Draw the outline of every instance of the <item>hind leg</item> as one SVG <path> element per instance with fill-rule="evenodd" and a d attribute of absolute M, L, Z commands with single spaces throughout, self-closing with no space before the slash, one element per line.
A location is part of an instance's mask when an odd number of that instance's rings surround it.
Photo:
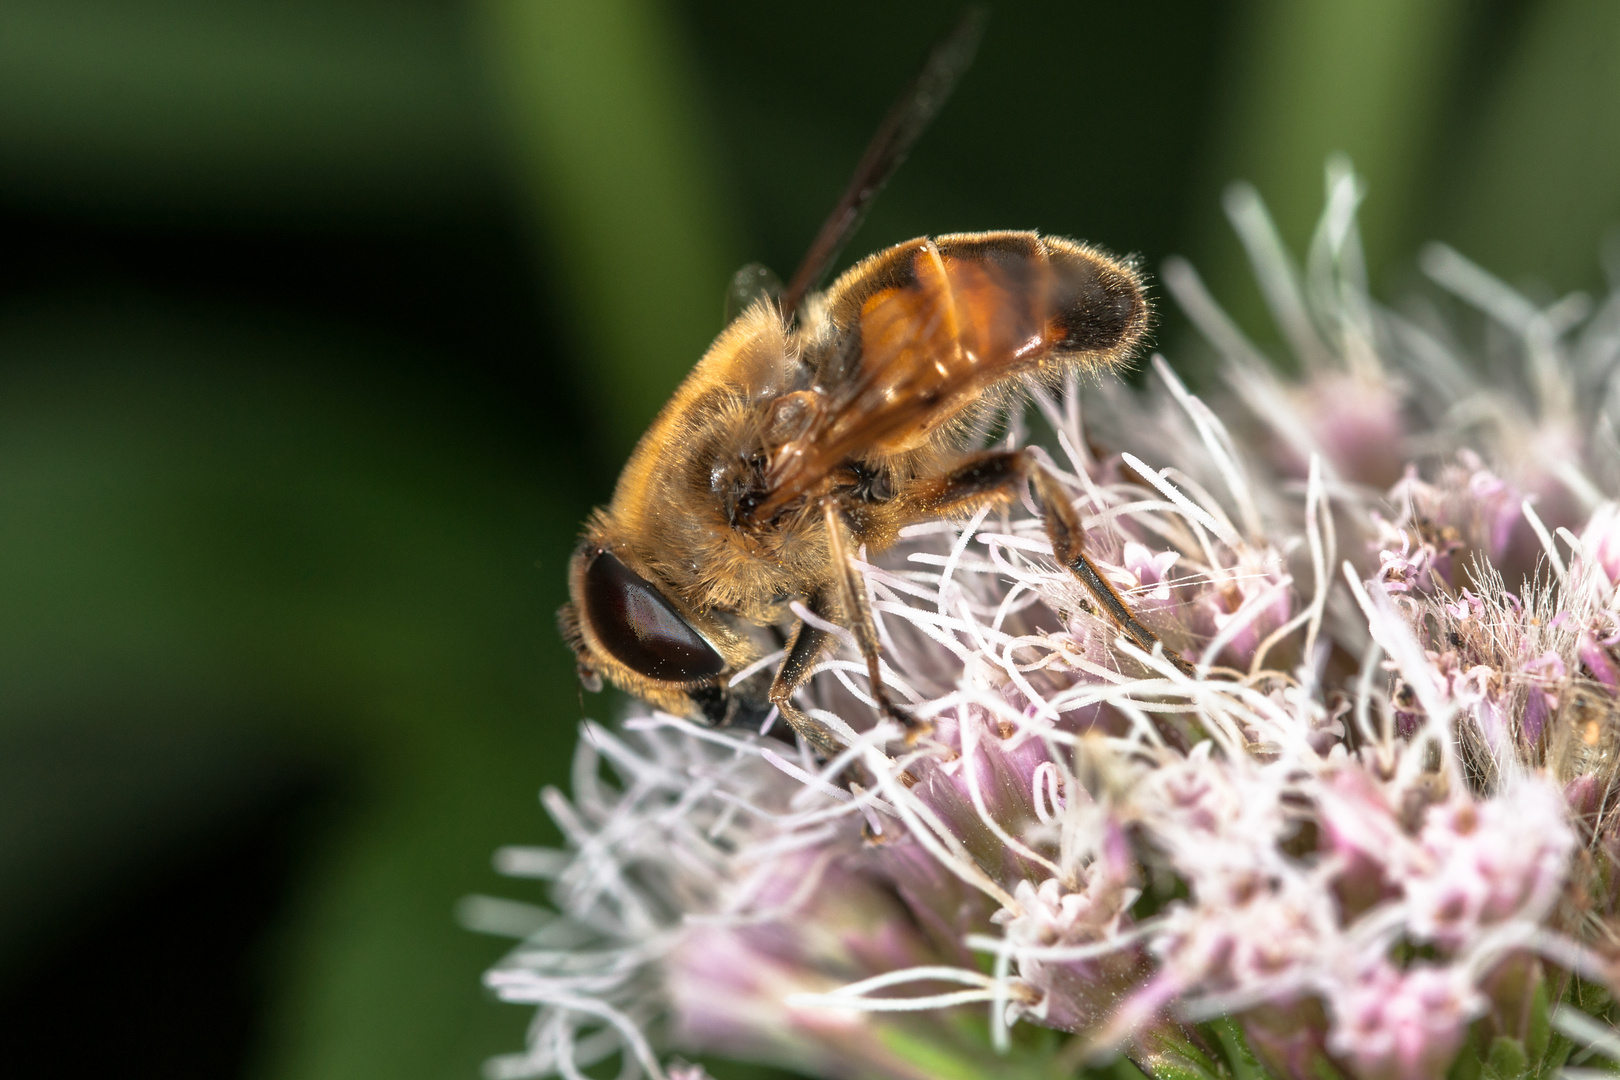
<path fill-rule="evenodd" d="M 1045 468 L 1031 461 L 1032 482 L 1043 509 L 1043 520 L 1056 559 L 1078 578 L 1117 627 L 1140 648 L 1150 653 L 1156 644 L 1162 648 L 1164 656 L 1183 674 L 1192 676 L 1195 669 L 1176 652 L 1165 646 L 1155 633 L 1140 622 L 1112 584 L 1084 553 L 1084 531 L 1078 514 L 1058 481 Z"/>
<path fill-rule="evenodd" d="M 1091 594 L 1100 609 L 1126 637 L 1147 653 L 1159 646 L 1167 660 L 1185 675 L 1195 674 L 1192 666 L 1135 617 L 1126 601 L 1084 552 L 1084 530 L 1079 516 L 1059 482 L 1026 451 L 988 451 L 971 456 L 948 473 L 919 483 L 913 490 L 902 493 L 920 517 L 970 512 L 983 505 L 1008 499 L 1026 477 L 1031 480 L 1042 507 L 1043 521 L 1057 561 L 1072 573 Z"/>

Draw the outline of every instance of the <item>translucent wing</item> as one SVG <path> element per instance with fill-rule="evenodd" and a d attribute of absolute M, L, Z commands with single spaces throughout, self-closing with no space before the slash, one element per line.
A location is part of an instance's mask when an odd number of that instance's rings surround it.
<path fill-rule="evenodd" d="M 917 449 L 990 388 L 1054 361 L 1111 366 L 1127 355 L 1146 327 L 1147 308 L 1137 276 L 1129 267 L 1085 246 L 1024 232 L 953 235 L 901 244 L 858 265 L 836 282 L 827 299 L 830 329 L 809 361 L 817 366 L 818 404 L 808 425 L 778 447 L 770 447 L 764 497 L 754 511 L 755 520 L 768 520 L 776 511 L 824 486 L 827 477 L 849 462 Z"/>

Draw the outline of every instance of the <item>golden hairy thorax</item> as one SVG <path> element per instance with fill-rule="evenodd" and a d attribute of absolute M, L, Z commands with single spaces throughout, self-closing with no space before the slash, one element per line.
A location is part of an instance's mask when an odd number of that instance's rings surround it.
<path fill-rule="evenodd" d="M 716 495 L 716 472 L 733 463 L 742 468 L 752 447 L 762 442 L 761 405 L 808 381 L 799 359 L 796 340 L 772 308 L 763 303 L 754 305 L 727 328 L 679 388 L 638 443 L 616 485 L 612 501 L 592 522 L 591 534 L 614 537 L 696 612 L 718 607 L 754 618 L 780 594 L 795 591 L 826 553 L 807 549 L 793 520 L 783 520 L 770 530 L 735 529 L 724 501 Z"/>

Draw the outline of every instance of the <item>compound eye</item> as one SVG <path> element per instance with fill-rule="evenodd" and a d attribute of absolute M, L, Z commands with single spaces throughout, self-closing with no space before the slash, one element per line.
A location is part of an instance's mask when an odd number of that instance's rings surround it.
<path fill-rule="evenodd" d="M 663 681 L 686 682 L 715 676 L 724 669 L 724 660 L 679 614 L 658 591 L 609 552 L 600 552 L 585 570 L 583 584 L 584 609 L 591 629 L 602 645 L 623 664 L 642 675 Z"/>

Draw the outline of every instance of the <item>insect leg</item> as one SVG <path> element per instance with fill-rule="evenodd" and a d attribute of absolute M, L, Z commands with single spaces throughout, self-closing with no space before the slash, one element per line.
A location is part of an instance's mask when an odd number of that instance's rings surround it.
<path fill-rule="evenodd" d="M 838 506 L 831 498 L 822 502 L 828 538 L 829 555 L 844 616 L 868 669 L 870 691 L 880 713 L 905 727 L 911 741 L 925 733 L 928 728 L 900 712 L 890 699 L 882 684 L 878 637 L 868 601 L 864 579 L 853 563 L 848 527 Z"/>
<path fill-rule="evenodd" d="M 1026 451 L 989 451 L 971 455 L 945 475 L 923 481 L 904 494 L 909 512 L 921 516 L 941 516 L 968 513 L 986 504 L 1007 499 L 1026 476 L 1031 479 L 1043 509 L 1043 519 L 1056 559 L 1080 580 L 1105 614 L 1136 645 L 1148 653 L 1163 643 L 1153 631 L 1141 623 L 1115 588 L 1084 552 L 1083 524 L 1059 482 Z M 1163 645 L 1163 655 L 1182 673 L 1191 675 L 1194 669 L 1175 651 Z"/>
<path fill-rule="evenodd" d="M 902 493 L 908 517 L 918 518 L 962 515 L 971 513 L 987 503 L 1003 502 L 1011 498 L 1032 464 L 1023 451 L 986 451 L 969 456 L 944 475 L 919 481 Z"/>
<path fill-rule="evenodd" d="M 1195 670 L 1177 652 L 1164 645 L 1154 632 L 1138 621 L 1116 589 L 1084 552 L 1084 532 L 1080 518 L 1059 482 L 1040 464 L 1030 458 L 1028 466 L 1035 491 L 1043 508 L 1043 520 L 1056 559 L 1081 581 L 1108 617 L 1143 651 L 1151 652 L 1156 644 L 1162 647 L 1165 658 L 1183 674 L 1192 676 Z"/>
<path fill-rule="evenodd" d="M 806 714 L 791 702 L 792 696 L 804 682 L 831 638 L 829 633 L 807 623 L 800 623 L 788 648 L 786 657 L 778 670 L 768 693 L 768 701 L 779 710 L 783 717 L 811 746 L 824 755 L 831 757 L 842 751 L 843 746 L 827 726 Z M 811 597 L 811 608 L 816 609 L 821 606 Z"/>

